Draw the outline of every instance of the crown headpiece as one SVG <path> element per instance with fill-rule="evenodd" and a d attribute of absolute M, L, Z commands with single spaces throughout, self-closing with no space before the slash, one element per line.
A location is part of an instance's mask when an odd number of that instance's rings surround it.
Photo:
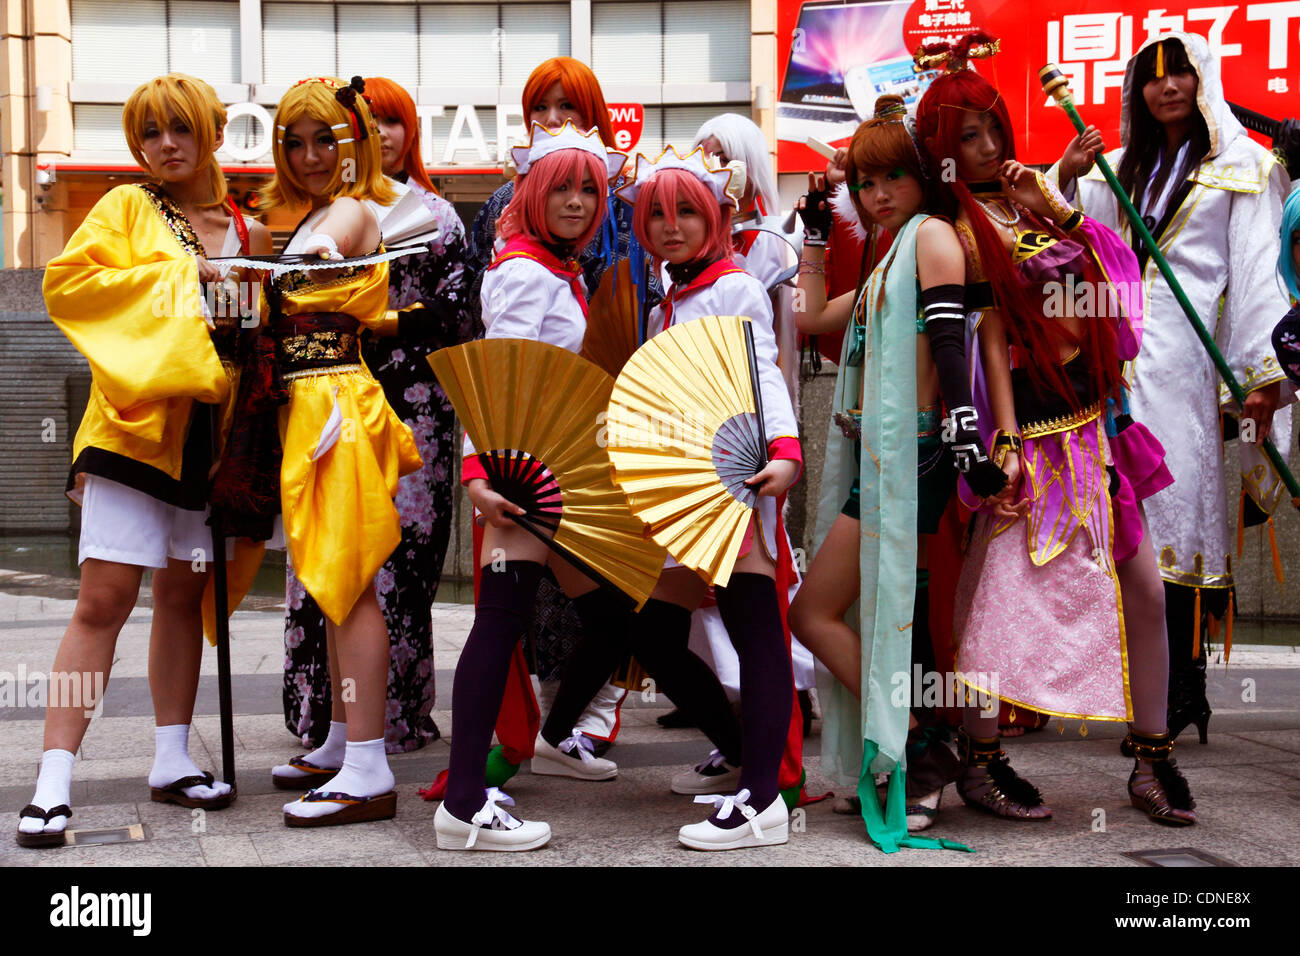
<path fill-rule="evenodd" d="M 512 148 L 511 155 L 518 174 L 523 175 L 540 159 L 553 152 L 566 149 L 577 149 L 596 155 L 606 165 L 607 179 L 611 180 L 619 174 L 627 158 L 627 154 L 606 148 L 600 138 L 598 130 L 594 128 L 584 133 L 568 121 L 554 133 L 535 121 L 532 125 L 529 145 Z"/>
<path fill-rule="evenodd" d="M 989 58 L 1000 52 L 1000 39 L 980 31 L 967 34 L 955 43 L 942 42 L 924 45 L 918 48 L 913 55 L 916 71 L 932 70 L 941 68 L 950 73 L 968 69 L 968 60 Z"/>
<path fill-rule="evenodd" d="M 633 179 L 615 192 L 627 202 L 634 204 L 641 187 L 658 173 L 668 169 L 679 169 L 690 173 L 700 180 L 713 194 L 720 205 L 731 205 L 739 209 L 747 178 L 743 162 L 733 160 L 725 166 L 719 166 L 699 146 L 684 156 L 670 145 L 655 159 L 651 160 L 644 154 L 637 154 Z"/>

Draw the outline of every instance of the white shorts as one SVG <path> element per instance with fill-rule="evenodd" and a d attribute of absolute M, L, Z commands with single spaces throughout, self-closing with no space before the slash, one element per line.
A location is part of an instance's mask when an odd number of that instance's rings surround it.
<path fill-rule="evenodd" d="M 84 482 L 78 564 L 92 558 L 140 567 L 166 568 L 168 558 L 191 562 L 197 559 L 206 561 L 212 555 L 212 532 L 206 523 L 207 512 L 185 510 L 158 500 L 145 493 L 103 477 L 85 474 Z M 233 556 L 232 542 L 227 541 L 227 559 Z"/>

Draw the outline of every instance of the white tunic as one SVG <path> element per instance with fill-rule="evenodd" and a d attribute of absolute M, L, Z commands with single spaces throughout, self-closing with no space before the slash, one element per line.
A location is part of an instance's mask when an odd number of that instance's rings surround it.
<path fill-rule="evenodd" d="M 517 338 L 538 340 L 576 352 L 580 352 L 586 330 L 586 317 L 569 282 L 534 260 L 523 256 L 514 256 L 485 272 L 481 287 L 481 306 L 486 338 Z"/>
<path fill-rule="evenodd" d="M 799 403 L 799 335 L 793 307 L 795 290 L 787 283 L 774 289 L 774 283 L 795 261 L 794 251 L 786 242 L 769 232 L 759 231 L 755 233 L 737 233 L 737 241 L 743 236 L 754 235 L 748 253 L 735 253 L 733 261 L 760 282 L 769 293 L 769 299 L 774 300 L 775 320 L 774 326 L 779 352 L 779 367 L 796 410 Z"/>
<path fill-rule="evenodd" d="M 670 327 L 706 316 L 725 315 L 747 316 L 753 320 L 754 340 L 766 436 L 769 444 L 780 437 L 798 439 L 798 429 L 791 400 L 778 366 L 778 353 L 770 301 L 764 288 L 756 278 L 743 272 L 733 272 L 721 276 L 710 285 L 684 294 L 672 304 Z M 660 303 L 652 312 L 648 324 L 647 334 L 654 335 L 664 330 L 664 304 Z"/>
<path fill-rule="evenodd" d="M 747 253 L 737 252 L 733 257 L 734 261 L 762 284 L 765 289 L 770 289 L 776 279 L 788 269 L 793 260 L 793 249 L 784 241 L 771 233 L 759 230 L 754 233 L 754 238 Z M 741 238 L 750 233 L 741 233 L 736 236 L 738 243 Z"/>
<path fill-rule="evenodd" d="M 777 363 L 778 354 L 769 297 L 759 281 L 745 272 L 733 272 L 722 275 L 709 285 L 685 293 L 673 300 L 668 328 L 707 316 L 732 315 L 749 317 L 752 321 L 765 435 L 769 448 L 776 439 L 798 439 L 798 429 L 791 399 Z M 767 555 L 775 560 L 778 553 L 776 498 L 762 495 L 758 500 L 757 511 L 761 535 Z M 652 336 L 665 330 L 665 302 L 652 309 L 646 333 Z M 676 566 L 676 561 L 670 557 L 667 566 Z"/>
<path fill-rule="evenodd" d="M 1209 154 L 1193 175 L 1196 182 L 1157 242 L 1188 298 L 1246 393 L 1285 378 L 1271 347 L 1271 329 L 1289 307 L 1275 277 L 1281 209 L 1290 185 L 1287 175 L 1270 153 L 1252 141 L 1229 111 L 1203 39 L 1186 36 L 1185 45 L 1194 65 L 1200 62 L 1202 112 L 1212 133 Z M 1231 586 L 1229 519 L 1219 421 L 1219 407 L 1232 401 L 1213 364 L 1154 261 L 1147 260 L 1142 281 L 1146 306 L 1142 346 L 1132 371 L 1132 414 L 1162 442 L 1175 483 L 1144 502 L 1163 579 L 1190 586 Z M 1096 167 L 1078 183 L 1078 207 L 1131 242 L 1131 225 Z M 1270 468 L 1257 468 L 1267 461 L 1256 444 L 1240 442 L 1244 485 L 1264 510 L 1272 512 L 1284 488 Z M 1289 407 L 1275 414 L 1272 436 L 1284 460 L 1288 456 L 1291 426 Z M 1132 87 L 1131 68 L 1125 80 L 1125 105 L 1142 92 Z M 1118 169 L 1123 149 L 1107 155 L 1113 169 Z M 1121 129 L 1128 129 L 1127 105 Z"/>
<path fill-rule="evenodd" d="M 581 350 L 586 330 L 586 316 L 569 282 L 536 261 L 525 256 L 513 256 L 485 272 L 481 286 L 482 317 L 485 327 L 485 338 L 515 338 L 536 340 L 561 347 L 575 353 Z M 466 434 L 463 444 L 463 458 L 475 455 L 476 451 Z"/>

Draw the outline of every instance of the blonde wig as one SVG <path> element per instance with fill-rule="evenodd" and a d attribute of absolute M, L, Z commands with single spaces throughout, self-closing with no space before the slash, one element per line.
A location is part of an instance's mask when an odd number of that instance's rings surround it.
<path fill-rule="evenodd" d="M 322 77 L 302 80 L 287 91 L 279 102 L 275 118 L 273 153 L 276 173 L 260 193 L 267 209 L 282 205 L 301 206 L 309 204 L 312 197 L 305 185 L 295 179 L 286 156 L 284 142 L 289 128 L 305 117 L 328 126 L 336 144 L 337 164 L 326 192 L 330 200 L 341 195 L 390 205 L 397 197 L 383 175 L 378 130 L 368 105 L 361 95 L 350 96 L 354 88 L 338 78 Z M 338 98 L 340 92 L 355 105 L 351 108 Z"/>
<path fill-rule="evenodd" d="M 217 141 L 226 123 L 226 112 L 209 83 L 182 73 L 171 73 L 146 82 L 135 90 L 124 105 L 122 121 L 125 137 L 131 154 L 142 169 L 152 174 L 143 150 L 146 123 L 150 116 L 159 127 L 179 118 L 193 133 L 200 156 L 207 156 L 206 167 L 211 197 L 203 206 L 217 206 L 225 202 L 227 195 L 227 182 L 215 155 Z"/>

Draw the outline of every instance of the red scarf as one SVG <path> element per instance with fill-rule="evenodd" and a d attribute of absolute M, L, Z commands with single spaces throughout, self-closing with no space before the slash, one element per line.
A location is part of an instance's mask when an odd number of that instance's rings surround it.
<path fill-rule="evenodd" d="M 520 257 L 527 258 L 537 262 L 558 277 L 567 281 L 582 310 L 584 317 L 588 315 L 588 305 L 585 292 L 581 281 L 582 271 L 576 257 L 562 262 L 538 240 L 520 232 L 509 239 L 502 250 L 491 262 L 488 269 L 493 269 L 508 259 Z"/>
<path fill-rule="evenodd" d="M 733 234 L 733 244 L 737 253 L 743 256 L 748 256 L 759 234 L 759 229 L 748 229 Z M 762 216 L 767 215 L 761 197 L 755 197 L 753 211 Z"/>
<path fill-rule="evenodd" d="M 249 231 L 243 215 L 233 197 L 227 197 L 227 208 L 231 216 L 239 241 L 242 255 L 248 255 L 251 249 Z"/>
<path fill-rule="evenodd" d="M 661 332 L 670 328 L 674 305 L 682 296 L 713 284 L 721 276 L 732 273 L 741 273 L 745 271 L 728 258 L 716 260 L 684 287 L 673 286 L 662 303 L 664 320 Z"/>

